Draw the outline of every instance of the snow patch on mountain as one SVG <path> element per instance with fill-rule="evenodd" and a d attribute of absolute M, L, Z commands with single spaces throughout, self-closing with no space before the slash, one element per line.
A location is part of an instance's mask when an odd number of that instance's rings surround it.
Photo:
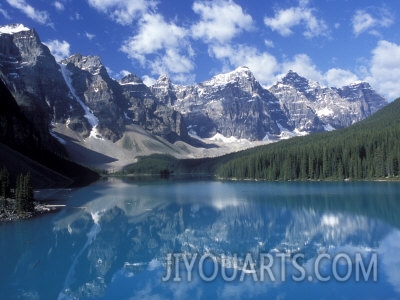
<path fill-rule="evenodd" d="M 330 116 L 334 115 L 334 111 L 328 107 L 323 107 L 325 108 L 316 111 L 316 114 L 319 116 L 317 117 Z"/>
<path fill-rule="evenodd" d="M 332 131 L 336 130 L 334 127 L 329 124 L 323 126 L 325 131 Z"/>
<path fill-rule="evenodd" d="M 76 54 L 57 64 L 48 49 L 43 46 L 35 32 L 19 23 L 0 27 L 0 34 L 11 34 L 21 32 L 9 39 L 3 35 L 6 45 L 2 45 L 0 53 L 2 71 L 15 87 L 21 87 L 19 92 L 23 93 L 27 87 L 32 88 L 38 100 L 54 112 L 54 116 L 49 116 L 56 122 L 64 122 L 79 133 L 87 134 L 91 129 L 90 136 L 97 139 L 102 138 L 116 142 L 125 134 L 125 124 L 135 124 L 156 135 L 165 137 L 174 141 L 190 141 L 189 136 L 208 142 L 219 143 L 219 146 L 234 149 L 240 141 L 263 142 L 270 142 L 306 134 L 343 128 L 368 117 L 387 103 L 366 82 L 358 82 L 339 88 L 322 86 L 317 82 L 306 79 L 293 71 L 289 71 L 281 80 L 268 89 L 261 86 L 248 67 L 240 67 L 228 73 L 216 75 L 212 78 L 201 83 L 187 86 L 173 84 L 167 76 L 161 76 L 152 86 L 147 87 L 139 77 L 133 74 L 128 75 L 118 81 L 119 85 L 109 77 L 107 69 L 102 65 L 100 57 Z M 20 54 L 9 56 L 13 53 L 10 49 L 17 49 Z M 99 140 L 89 142 L 101 144 Z M 41 73 L 44 68 L 47 72 Z"/>
<path fill-rule="evenodd" d="M 84 111 L 85 113 L 84 117 L 87 119 L 92 128 L 90 135 L 90 137 L 101 139 L 101 136 L 98 131 L 97 128 L 99 122 L 98 118 L 94 115 L 90 109 L 78 96 L 75 91 L 75 90 L 72 85 L 71 72 L 65 67 L 67 66 L 61 63 L 59 65 L 61 69 L 60 69 L 64 79 L 72 95 L 80 105 Z"/>
<path fill-rule="evenodd" d="M 143 85 L 143 83 L 135 82 L 127 82 L 125 83 L 121 82 L 118 84 L 123 85 Z"/>
<path fill-rule="evenodd" d="M 12 34 L 17 33 L 23 31 L 29 31 L 30 29 L 26 27 L 22 24 L 10 24 L 12 25 L 1 26 L 0 29 L 0 34 Z"/>
<path fill-rule="evenodd" d="M 201 139 L 201 138 L 193 128 L 194 127 L 196 126 L 189 125 L 187 128 L 189 136 L 193 138 L 200 139 Z"/>
<path fill-rule="evenodd" d="M 288 129 L 284 127 L 278 122 L 277 121 L 277 126 L 278 126 L 281 132 L 279 136 L 280 140 L 287 139 L 297 136 L 296 132 L 288 130 Z"/>
<path fill-rule="evenodd" d="M 219 74 L 215 76 L 209 80 L 202 83 L 202 85 L 207 86 L 220 86 L 229 84 L 229 83 L 237 81 L 238 79 L 239 78 L 243 80 L 249 80 L 253 78 L 253 76 L 249 68 L 242 66 L 234 70 L 234 71 L 222 74 Z"/>
<path fill-rule="evenodd" d="M 245 139 L 239 139 L 233 136 L 229 137 L 225 137 L 225 136 L 219 133 L 217 133 L 212 137 L 207 140 L 209 140 L 214 142 L 231 143 L 251 143 L 249 140 Z"/>
<path fill-rule="evenodd" d="M 298 129 L 299 128 L 295 128 L 293 132 L 294 134 L 295 132 L 296 136 L 305 136 L 309 134 L 310 134 L 310 132 Z"/>

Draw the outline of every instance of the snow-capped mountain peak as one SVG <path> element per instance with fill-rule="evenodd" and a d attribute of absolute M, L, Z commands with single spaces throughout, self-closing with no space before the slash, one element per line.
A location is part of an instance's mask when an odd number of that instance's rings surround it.
<path fill-rule="evenodd" d="M 297 73 L 291 70 L 289 70 L 289 72 L 282 78 L 281 83 L 283 84 L 292 86 L 296 88 L 301 91 L 306 92 L 311 89 L 319 88 L 320 86 L 317 82 L 310 80 L 306 79 L 306 78 L 301 76 Z"/>
<path fill-rule="evenodd" d="M 242 66 L 230 72 L 216 75 L 212 78 L 209 80 L 202 83 L 202 85 L 207 86 L 213 85 L 214 86 L 218 86 L 225 85 L 229 83 L 241 80 L 242 81 L 246 80 L 250 81 L 255 80 L 254 76 L 248 67 L 244 66 Z"/>
<path fill-rule="evenodd" d="M 96 128 L 105 139 L 116 141 L 124 135 L 127 122 L 139 125 L 153 134 L 164 137 L 172 141 L 188 139 L 187 129 L 201 138 L 210 138 L 218 134 L 230 139 L 262 140 L 266 137 L 271 140 L 278 140 L 286 137 L 348 126 L 370 115 L 386 104 L 385 100 L 380 96 L 366 83 L 359 82 L 340 88 L 329 88 L 307 79 L 290 70 L 281 80 L 268 89 L 262 87 L 248 68 L 243 66 L 227 73 L 217 75 L 202 83 L 186 86 L 173 84 L 168 76 L 162 75 L 153 86 L 147 87 L 137 76 L 132 74 L 125 77 L 118 82 L 112 79 L 98 56 L 86 56 L 76 54 L 62 61 L 62 66 L 58 65 L 47 47 L 42 44 L 36 32 L 20 24 L 0 26 L 0 75 L 8 80 L 10 89 L 21 95 L 27 91 L 38 104 L 46 109 L 45 115 L 56 123 L 65 123 L 67 127 L 87 137 Z M 19 33 L 10 37 L 4 33 Z"/>
<path fill-rule="evenodd" d="M 72 63 L 78 68 L 84 71 L 86 71 L 92 74 L 93 75 L 99 75 L 101 71 L 106 71 L 104 65 L 103 65 L 99 56 L 93 56 L 91 55 L 87 56 L 83 56 L 80 54 L 75 54 L 63 60 L 62 63 L 66 64 L 67 63 Z"/>
<path fill-rule="evenodd" d="M 0 29 L 0 34 L 12 34 L 17 33 L 23 31 L 28 31 L 32 29 L 28 28 L 22 24 L 11 24 L 9 25 L 1 26 Z"/>
<path fill-rule="evenodd" d="M 301 131 L 313 132 L 318 131 L 326 131 L 328 127 L 329 129 L 346 127 L 369 116 L 384 106 L 386 103 L 385 99 L 379 95 L 372 89 L 368 83 L 362 82 L 358 82 L 339 88 L 330 88 L 321 86 L 320 84 L 307 79 L 299 75 L 295 72 L 289 71 L 283 78 L 269 89 L 279 100 L 280 106 L 289 112 L 289 124 Z"/>
<path fill-rule="evenodd" d="M 140 84 L 144 84 L 143 82 L 137 75 L 133 74 L 130 74 L 126 76 L 119 80 L 119 82 L 121 85 L 125 85 L 129 84 L 134 85 Z"/>
<path fill-rule="evenodd" d="M 163 82 L 170 83 L 171 81 L 168 75 L 164 74 L 162 75 L 160 75 L 157 81 L 159 82 Z"/>

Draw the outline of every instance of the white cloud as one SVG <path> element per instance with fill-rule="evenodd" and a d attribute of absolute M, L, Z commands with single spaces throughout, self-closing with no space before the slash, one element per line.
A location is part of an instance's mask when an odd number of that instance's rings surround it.
<path fill-rule="evenodd" d="M 57 9 L 55 10 L 62 11 L 65 9 L 65 8 L 63 3 L 59 1 L 55 1 L 53 4 L 53 6 Z"/>
<path fill-rule="evenodd" d="M 398 293 L 400 293 L 400 287 L 398 283 L 400 282 L 400 274 L 398 270 L 400 266 L 400 258 L 398 254 L 400 250 L 400 233 L 397 229 L 393 229 L 380 243 L 379 253 L 380 263 L 381 263 L 380 268 L 387 277 L 387 281 L 391 284 L 394 290 Z"/>
<path fill-rule="evenodd" d="M 157 80 L 154 78 L 147 75 L 144 75 L 142 78 L 143 83 L 148 86 L 152 86 Z"/>
<path fill-rule="evenodd" d="M 323 19 L 319 19 L 314 15 L 315 9 L 308 7 L 308 1 L 300 1 L 298 7 L 293 7 L 286 9 L 280 9 L 275 12 L 275 16 L 271 18 L 265 16 L 264 21 L 265 25 L 272 29 L 273 31 L 277 31 L 280 35 L 284 36 L 288 36 L 294 33 L 293 32 L 292 28 L 296 26 L 303 25 L 305 28 L 303 35 L 307 38 L 314 38 L 312 37 L 327 35 L 328 33 L 328 27 Z"/>
<path fill-rule="evenodd" d="M 4 10 L 1 6 L 0 4 L 0 14 L 3 15 L 4 18 L 7 19 L 11 19 L 11 18 L 6 10 Z"/>
<path fill-rule="evenodd" d="M 177 49 L 171 48 L 173 49 L 166 49 L 165 54 L 162 59 L 164 64 L 170 72 L 177 73 L 185 73 L 191 70 L 193 70 L 194 66 L 194 65 L 191 59 L 181 54 L 178 49 Z"/>
<path fill-rule="evenodd" d="M 267 47 L 274 48 L 275 46 L 273 41 L 272 40 L 268 40 L 266 39 L 265 38 L 264 43 Z"/>
<path fill-rule="evenodd" d="M 195 79 L 195 75 L 194 75 L 189 72 L 193 70 L 194 66 L 193 62 L 188 58 L 172 49 L 170 49 L 165 51 L 165 54 L 154 59 L 148 61 L 148 65 L 150 69 L 152 75 L 157 75 L 166 74 L 170 77 L 173 82 L 187 84 L 193 83 Z"/>
<path fill-rule="evenodd" d="M 312 61 L 310 57 L 305 54 L 299 54 L 295 56 L 290 60 L 284 61 L 281 65 L 282 74 L 286 74 L 288 70 L 293 70 L 302 76 L 316 81 L 324 85 L 339 87 L 352 83 L 361 79 L 369 83 L 377 92 L 385 97 L 390 101 L 400 97 L 400 86 L 398 80 L 400 77 L 400 45 L 382 39 L 373 50 L 371 60 L 361 60 L 362 65 L 358 68 L 357 75 L 351 71 L 337 68 L 328 69 L 325 73 L 320 71 Z"/>
<path fill-rule="evenodd" d="M 275 77 L 275 73 L 279 70 L 279 66 L 274 56 L 266 52 L 260 52 L 255 48 L 243 45 L 231 46 L 233 45 L 215 45 L 210 48 L 210 55 L 224 62 L 223 72 L 229 71 L 240 66 L 247 66 L 251 70 L 255 77 L 261 84 L 266 85 L 271 84 Z"/>
<path fill-rule="evenodd" d="M 188 37 L 188 33 L 186 29 L 177 25 L 172 22 L 166 22 L 162 15 L 156 14 L 145 14 L 138 24 L 139 28 L 137 34 L 123 43 L 121 51 L 127 54 L 131 59 L 136 60 L 143 66 L 150 68 L 152 75 L 168 74 L 177 78 L 181 81 L 183 77 L 178 74 L 184 74 L 189 78 L 189 74 L 194 68 L 194 64 L 193 59 L 194 53 L 191 47 Z"/>
<path fill-rule="evenodd" d="M 371 15 L 363 11 L 357 11 L 352 20 L 353 28 L 353 32 L 357 35 L 358 35 L 369 28 L 374 26 L 376 21 Z"/>
<path fill-rule="evenodd" d="M 143 14 L 148 13 L 150 9 L 154 8 L 156 5 L 156 1 L 150 0 L 93 0 L 88 0 L 89 5 L 106 14 L 112 19 L 118 23 L 122 25 L 128 25 L 132 23 L 136 19 L 140 18 Z"/>
<path fill-rule="evenodd" d="M 165 48 L 178 48 L 180 45 L 182 40 L 186 37 L 187 33 L 185 29 L 173 23 L 167 23 L 164 19 L 162 15 L 156 14 L 146 14 L 139 23 L 139 29 L 138 33 L 123 44 L 122 51 L 128 54 L 132 58 L 137 59 L 143 63 L 145 59 L 145 55 L 154 53 Z"/>
<path fill-rule="evenodd" d="M 372 57 L 369 68 L 369 74 L 365 80 L 371 84 L 377 91 L 385 96 L 390 100 L 400 97 L 400 87 L 398 78 L 400 78 L 400 45 L 383 40 L 378 42 L 378 43 L 376 48 L 372 51 Z"/>
<path fill-rule="evenodd" d="M 282 63 L 282 67 L 281 69 L 283 74 L 286 74 L 290 70 L 294 71 L 300 75 L 309 79 L 322 83 L 324 82 L 324 77 L 322 73 L 318 70 L 316 65 L 314 64 L 309 56 L 305 54 L 296 54 L 291 60 L 287 60 Z"/>
<path fill-rule="evenodd" d="M 118 73 L 118 77 L 121 78 L 122 78 L 126 76 L 131 74 L 131 72 L 127 70 L 122 70 Z"/>
<path fill-rule="evenodd" d="M 235 68 L 245 65 L 252 71 L 256 79 L 264 86 L 269 86 L 279 80 L 291 70 L 306 78 L 319 82 L 322 86 L 329 86 L 340 87 L 354 82 L 359 80 L 357 76 L 350 71 L 337 68 L 333 68 L 324 73 L 318 69 L 309 56 L 305 54 L 298 54 L 289 59 L 280 62 L 272 55 L 267 52 L 261 52 L 255 48 L 244 45 L 239 45 L 235 46 L 229 45 L 214 45 L 209 48 L 209 55 L 219 60 L 223 63 L 222 70 L 217 72 L 228 72 Z"/>
<path fill-rule="evenodd" d="M 27 16 L 38 23 L 51 25 L 50 18 L 48 12 L 44 11 L 37 10 L 26 2 L 25 0 L 6 0 L 10 6 L 14 7 L 22 12 Z"/>
<path fill-rule="evenodd" d="M 371 28 L 382 27 L 386 28 L 392 25 L 394 21 L 394 17 L 387 9 L 383 8 L 378 8 L 380 9 L 375 8 L 369 12 L 366 10 L 357 10 L 355 14 L 352 19 L 353 33 L 357 36 L 362 33 L 368 31 L 372 34 L 376 35 L 377 31 Z"/>
<path fill-rule="evenodd" d="M 294 56 L 292 60 L 288 60 L 282 63 L 282 73 L 285 74 L 290 70 L 292 70 L 304 77 L 318 82 L 324 86 L 337 87 L 341 87 L 355 82 L 360 79 L 351 71 L 338 68 L 332 68 L 324 73 L 318 69 L 309 56 L 305 54 L 299 54 Z"/>
<path fill-rule="evenodd" d="M 351 71 L 337 68 L 333 68 L 329 70 L 324 74 L 325 80 L 328 86 L 335 87 L 341 87 L 355 82 L 359 80 L 357 76 L 352 72 Z"/>
<path fill-rule="evenodd" d="M 50 51 L 53 55 L 55 57 L 56 61 L 60 61 L 65 58 L 69 56 L 70 56 L 70 44 L 66 41 L 52 40 L 44 43 L 50 50 Z"/>
<path fill-rule="evenodd" d="M 253 27 L 253 21 L 252 17 L 244 12 L 241 7 L 232 1 L 218 0 L 216 1 L 196 1 L 193 5 L 193 11 L 200 16 L 200 21 L 191 28 L 193 37 L 197 39 L 203 39 L 207 42 L 216 42 L 223 43 L 229 41 L 242 31 L 250 31 Z"/>
<path fill-rule="evenodd" d="M 90 40 L 93 40 L 91 39 L 95 38 L 96 35 L 94 34 L 90 34 L 92 33 L 85 32 L 85 36 Z"/>

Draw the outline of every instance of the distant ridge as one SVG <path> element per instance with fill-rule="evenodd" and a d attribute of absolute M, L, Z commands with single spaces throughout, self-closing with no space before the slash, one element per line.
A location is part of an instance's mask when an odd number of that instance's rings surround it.
<path fill-rule="evenodd" d="M 141 157 L 137 163 L 126 168 L 124 172 L 136 174 L 146 173 L 159 174 L 167 172 L 172 175 L 179 175 L 186 174 L 216 176 L 221 179 L 254 180 L 345 180 L 375 180 L 388 179 L 399 180 L 400 170 L 400 111 L 400 97 L 382 109 L 372 116 L 347 128 L 300 137 L 295 137 L 291 139 L 213 158 L 179 160 L 168 155 L 154 155 L 147 157 Z"/>
<path fill-rule="evenodd" d="M 321 180 L 366 179 L 399 178 L 400 172 L 400 97 L 382 109 L 372 116 L 350 127 L 332 132 L 310 135 L 255 148 L 220 159 L 221 163 L 216 171 L 216 175 L 222 178 L 278 180 Z M 218 160 L 214 163 L 218 164 Z"/>
<path fill-rule="evenodd" d="M 147 86 L 135 74 L 130 74 L 118 81 L 112 78 L 98 56 L 76 54 L 57 62 L 46 45 L 42 43 L 37 32 L 21 24 L 0 27 L 0 77 L 14 97 L 21 113 L 30 124 L 30 136 L 35 137 L 32 141 L 61 156 L 68 155 L 76 161 L 89 167 L 105 170 L 119 169 L 136 161 L 137 157 L 154 153 L 169 154 L 177 158 L 212 157 L 290 138 L 347 127 L 373 114 L 387 104 L 386 100 L 381 96 L 366 82 L 359 82 L 342 87 L 326 87 L 290 71 L 270 88 L 263 87 L 248 68 L 244 66 L 223 74 L 219 74 L 201 83 L 183 86 L 175 84 L 166 76 L 162 76 L 151 86 Z M 20 137 L 24 131 L 15 130 Z"/>

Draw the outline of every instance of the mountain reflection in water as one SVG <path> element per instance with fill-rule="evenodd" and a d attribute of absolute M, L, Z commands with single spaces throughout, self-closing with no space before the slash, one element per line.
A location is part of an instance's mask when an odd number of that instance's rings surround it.
<path fill-rule="evenodd" d="M 1 271 L 0 297 L 56 298 L 63 299 L 86 298 L 116 298 L 129 299 L 154 297 L 158 299 L 217 298 L 265 298 L 265 294 L 273 298 L 313 297 L 338 298 L 352 295 L 376 298 L 398 297 L 400 293 L 400 259 L 398 254 L 400 250 L 400 185 L 395 183 L 286 183 L 187 181 L 166 180 L 153 182 L 142 182 L 114 179 L 110 179 L 60 196 L 59 202 L 66 203 L 68 207 L 57 214 L 15 224 L 3 224 L 0 228 L 3 237 L 2 250 L 4 263 Z M 278 278 L 275 282 L 254 282 L 250 275 L 244 281 L 224 282 L 220 279 L 210 283 L 202 282 L 198 276 L 188 283 L 182 275 L 182 282 L 161 281 L 166 272 L 166 259 L 169 253 L 203 254 L 210 253 L 218 257 L 222 255 L 244 257 L 248 253 L 256 258 L 263 253 L 288 253 L 290 257 L 297 253 L 305 254 L 302 263 L 307 270 L 311 268 L 316 256 L 321 253 L 346 253 L 350 256 L 357 252 L 368 258 L 371 253 L 378 253 L 379 281 L 357 282 L 339 282 L 332 280 L 326 283 L 314 281 L 295 282 Z"/>

